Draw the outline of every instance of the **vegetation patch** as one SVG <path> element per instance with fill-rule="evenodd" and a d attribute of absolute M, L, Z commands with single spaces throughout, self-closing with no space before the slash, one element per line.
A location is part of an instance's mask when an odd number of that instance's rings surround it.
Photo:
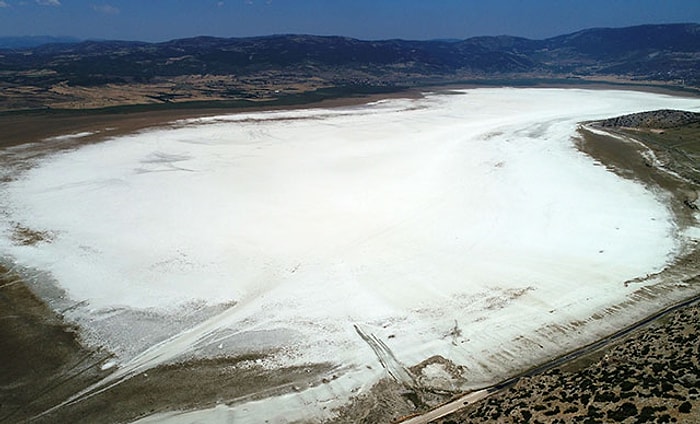
<path fill-rule="evenodd" d="M 34 230 L 17 223 L 15 223 L 13 228 L 12 237 L 13 242 L 25 246 L 31 246 L 40 243 L 49 243 L 55 238 L 50 232 Z"/>

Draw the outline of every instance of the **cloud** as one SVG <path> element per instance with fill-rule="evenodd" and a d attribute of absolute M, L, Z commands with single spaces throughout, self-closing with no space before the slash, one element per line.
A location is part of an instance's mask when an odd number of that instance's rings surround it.
<path fill-rule="evenodd" d="M 5 8 L 9 7 L 9 4 L 2 0 L 0 0 L 0 8 Z"/>
<path fill-rule="evenodd" d="M 218 7 L 220 7 L 224 6 L 224 1 L 218 1 L 217 4 Z"/>
<path fill-rule="evenodd" d="M 108 15 L 115 15 L 120 13 L 120 10 L 118 8 L 108 4 L 105 4 L 101 5 L 91 5 L 91 8 L 96 12 Z"/>
<path fill-rule="evenodd" d="M 55 6 L 53 7 L 61 6 L 60 0 L 35 0 L 37 4 L 44 6 Z"/>
<path fill-rule="evenodd" d="M 243 0 L 245 4 L 249 6 L 258 5 L 262 4 L 262 2 L 261 1 L 249 0 Z M 270 5 L 272 4 L 272 0 L 265 0 L 264 3 L 266 5 Z"/>

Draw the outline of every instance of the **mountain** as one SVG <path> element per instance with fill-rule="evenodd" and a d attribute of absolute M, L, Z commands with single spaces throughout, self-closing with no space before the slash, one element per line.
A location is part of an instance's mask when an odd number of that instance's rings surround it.
<path fill-rule="evenodd" d="M 238 99 L 266 99 L 336 87 L 404 87 L 478 80 L 484 82 L 531 79 L 548 80 L 573 79 L 653 82 L 686 87 L 700 87 L 700 24 L 673 24 L 629 27 L 589 29 L 543 40 L 504 36 L 449 40 L 412 41 L 400 40 L 365 41 L 337 36 L 282 35 L 248 38 L 199 37 L 156 43 L 117 41 L 86 41 L 78 43 L 50 44 L 21 49 L 0 50 L 0 85 L 4 90 L 0 97 L 5 109 L 21 106 L 22 100 L 12 92 L 20 87 L 34 87 L 40 93 L 33 106 L 46 105 L 57 107 L 95 107 L 112 105 L 107 99 L 119 93 L 100 92 L 101 88 L 120 87 L 119 94 L 127 98 L 113 104 Z"/>
<path fill-rule="evenodd" d="M 665 81 L 674 81 L 697 87 L 700 82 L 700 24 L 675 24 L 673 25 L 648 25 L 617 29 L 591 29 L 549 39 L 544 41 L 544 49 L 534 54 L 535 59 L 540 56 L 557 63 L 561 70 L 584 75 L 616 75 L 633 79 Z"/>

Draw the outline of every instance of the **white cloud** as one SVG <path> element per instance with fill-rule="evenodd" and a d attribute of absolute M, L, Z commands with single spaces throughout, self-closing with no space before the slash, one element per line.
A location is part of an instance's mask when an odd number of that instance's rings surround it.
<path fill-rule="evenodd" d="M 5 8 L 9 7 L 9 4 L 2 0 L 0 0 L 0 8 Z"/>
<path fill-rule="evenodd" d="M 224 6 L 224 1 L 219 1 L 218 3 L 217 1 L 217 6 L 220 7 Z"/>
<path fill-rule="evenodd" d="M 91 5 L 91 8 L 95 11 L 104 14 L 111 15 L 115 15 L 120 13 L 120 10 L 118 8 L 108 4 L 104 4 L 102 5 Z"/>
<path fill-rule="evenodd" d="M 56 6 L 61 6 L 60 0 L 36 0 L 36 3 L 43 6 L 53 6 L 58 7 Z"/>

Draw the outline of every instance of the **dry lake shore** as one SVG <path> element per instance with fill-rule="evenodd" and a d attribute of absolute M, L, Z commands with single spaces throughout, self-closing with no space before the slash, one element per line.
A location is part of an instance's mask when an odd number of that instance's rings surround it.
<path fill-rule="evenodd" d="M 181 408 L 196 408 L 215 399 L 230 401 L 291 390 L 301 377 L 311 385 L 333 374 L 332 368 L 267 370 L 253 366 L 236 368 L 237 364 L 254 364 L 255 357 L 240 357 L 157 367 L 146 375 L 128 380 L 115 388 L 45 415 L 41 414 L 109 373 L 98 366 L 109 356 L 108 352 L 88 350 L 81 346 L 76 330 L 63 322 L 60 312 L 53 311 L 31 292 L 30 286 L 11 270 L 0 269 L 0 357 L 4 365 L 0 370 L 0 423 L 27 422 L 125 422 L 176 405 Z M 700 371 L 697 338 L 700 327 L 700 307 L 693 305 L 679 311 L 651 326 L 637 331 L 611 346 L 572 363 L 536 376 L 524 378 L 513 387 L 455 415 L 436 421 L 442 424 L 469 422 L 671 422 L 697 422 L 700 418 Z M 0 126 L 3 130 L 0 147 L 32 143 L 67 134 L 86 133 L 90 135 L 56 144 L 56 148 L 67 148 L 84 143 L 94 142 L 156 126 L 166 126 L 175 120 L 233 112 L 226 109 L 196 109 L 125 113 L 88 114 L 55 112 L 29 112 L 0 115 Z M 687 193 L 698 187 L 679 183 L 662 170 L 646 166 L 636 149 L 627 145 L 606 143 L 607 137 L 588 133 L 582 137 L 581 149 L 612 169 L 648 184 L 655 184 L 673 193 L 670 206 L 681 221 L 690 222 L 692 215 L 685 205 Z M 338 99 L 301 107 L 351 106 L 388 97 L 377 95 L 369 98 Z M 682 266 L 689 270 L 700 269 L 696 252 L 690 252 Z M 394 96 L 417 96 L 416 91 Z M 697 286 L 697 277 L 685 283 Z M 217 380 L 217 388 L 211 388 L 211 380 Z"/>

